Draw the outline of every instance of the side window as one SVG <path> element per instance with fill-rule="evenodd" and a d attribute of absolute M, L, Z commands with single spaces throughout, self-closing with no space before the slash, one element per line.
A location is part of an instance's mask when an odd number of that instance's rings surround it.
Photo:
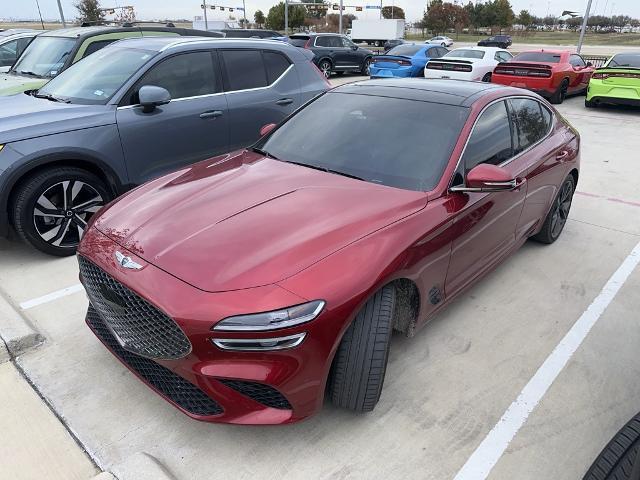
<path fill-rule="evenodd" d="M 330 47 L 331 45 L 331 41 L 332 37 L 328 36 L 319 36 L 321 37 L 317 37 L 315 45 L 319 47 Z"/>
<path fill-rule="evenodd" d="M 332 36 L 330 37 L 329 38 L 329 46 L 332 48 L 344 48 L 343 41 L 342 43 L 342 38 L 337 36 Z"/>
<path fill-rule="evenodd" d="M 449 50 L 443 47 L 438 47 L 439 55 L 439 57 L 441 57 L 445 55 L 449 52 Z"/>
<path fill-rule="evenodd" d="M 505 62 L 512 58 L 512 56 L 506 52 L 502 51 L 498 51 L 495 55 L 494 59 L 499 62 Z"/>
<path fill-rule="evenodd" d="M 235 91 L 255 88 L 266 87 L 268 84 L 265 66 L 261 52 L 257 50 L 223 50 L 220 52 L 223 61 L 225 73 L 224 78 L 224 83 L 225 91 Z"/>
<path fill-rule="evenodd" d="M 572 66 L 577 67 L 586 67 L 586 64 L 583 59 L 579 55 L 573 54 L 570 57 L 569 61 Z"/>
<path fill-rule="evenodd" d="M 169 91 L 172 99 L 178 99 L 211 94 L 216 92 L 213 64 L 211 53 L 207 51 L 181 54 L 165 59 L 151 68 L 138 83 L 138 86 L 151 85 L 162 87 Z"/>
<path fill-rule="evenodd" d="M 344 37 L 340 37 L 341 42 L 343 47 L 350 48 L 354 46 L 355 44 L 348 39 Z"/>
<path fill-rule="evenodd" d="M 267 72 L 268 81 L 269 85 L 273 84 L 287 70 L 291 64 L 288 58 L 284 55 L 278 52 L 264 51 L 263 53 L 265 65 Z"/>
<path fill-rule="evenodd" d="M 463 158 L 466 172 L 467 172 L 479 164 L 486 163 L 497 165 L 509 159 L 512 155 L 512 145 L 511 130 L 505 102 L 501 101 L 492 105 L 485 110 L 477 121 L 469 139 Z"/>
<path fill-rule="evenodd" d="M 114 42 L 117 39 L 110 39 L 108 40 L 101 40 L 90 43 L 87 47 L 82 57 L 83 58 L 84 58 L 93 53 L 101 49 Z"/>
<path fill-rule="evenodd" d="M 3 44 L 5 45 L 0 46 L 0 67 L 4 67 L 13 65 L 17 58 L 17 40 Z"/>
<path fill-rule="evenodd" d="M 553 120 L 552 113 L 545 107 L 541 105 L 542 116 L 546 126 L 546 132 L 548 133 L 551 129 L 553 125 Z"/>
<path fill-rule="evenodd" d="M 532 99 L 522 99 L 511 99 L 510 101 L 512 119 L 515 129 L 515 154 L 520 153 L 539 141 L 547 134 L 549 125 L 543 116 L 543 109 L 539 102 Z"/>
<path fill-rule="evenodd" d="M 17 48 L 16 55 L 19 57 L 26 48 L 29 45 L 33 38 L 21 38 L 17 40 Z"/>

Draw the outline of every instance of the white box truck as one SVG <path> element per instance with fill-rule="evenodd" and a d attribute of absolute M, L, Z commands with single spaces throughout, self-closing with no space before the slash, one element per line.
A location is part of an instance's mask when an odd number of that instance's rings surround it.
<path fill-rule="evenodd" d="M 405 20 L 401 19 L 381 19 L 377 20 L 353 20 L 351 31 L 347 33 L 350 39 L 356 43 L 366 43 L 370 45 L 375 45 L 379 47 L 383 46 L 386 41 L 400 39 L 404 38 L 405 30 Z"/>

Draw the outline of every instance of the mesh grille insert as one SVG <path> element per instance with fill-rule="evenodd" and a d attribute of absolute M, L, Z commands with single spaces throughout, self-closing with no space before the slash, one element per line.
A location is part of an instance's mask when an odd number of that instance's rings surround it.
<path fill-rule="evenodd" d="M 78 259 L 82 280 L 92 305 L 111 330 L 118 338 L 126 350 L 145 357 L 161 359 L 175 359 L 183 357 L 189 354 L 191 350 L 191 345 L 187 337 L 173 320 L 141 297 L 123 285 L 94 264 L 79 255 Z"/>
<path fill-rule="evenodd" d="M 195 415 L 208 416 L 222 414 L 223 410 L 219 404 L 190 382 L 166 368 L 147 358 L 141 357 L 122 348 L 93 307 L 89 306 L 86 318 L 87 322 L 94 332 L 113 352 L 119 358 L 142 377 L 160 393 L 187 411 Z"/>
<path fill-rule="evenodd" d="M 293 409 L 285 397 L 277 390 L 270 386 L 259 383 L 247 381 L 222 379 L 217 379 L 223 384 L 235 390 L 259 403 L 272 408 L 287 410 Z"/>

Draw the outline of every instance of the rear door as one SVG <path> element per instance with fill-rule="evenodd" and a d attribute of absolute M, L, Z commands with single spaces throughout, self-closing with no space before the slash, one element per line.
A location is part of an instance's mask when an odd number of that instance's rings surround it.
<path fill-rule="evenodd" d="M 220 49 L 219 53 L 223 70 L 223 84 L 229 110 L 230 149 L 244 148 L 258 140 L 261 127 L 270 123 L 278 123 L 300 105 L 300 83 L 293 62 L 281 51 L 265 49 Z"/>
<path fill-rule="evenodd" d="M 229 139 L 229 121 L 226 100 L 217 81 L 218 68 L 215 54 L 209 51 L 199 51 L 177 54 L 159 61 L 145 73 L 121 103 L 117 111 L 117 122 L 131 183 L 139 184 L 178 168 L 228 151 Z M 170 103 L 159 107 L 150 113 L 145 113 L 138 106 L 137 92 L 143 85 L 153 85 L 168 89 L 172 99 Z"/>
<path fill-rule="evenodd" d="M 453 242 L 450 264 L 445 286 L 446 295 L 451 296 L 458 292 L 499 260 L 514 247 L 516 229 L 522 210 L 526 193 L 526 184 L 513 190 L 489 193 L 474 192 L 449 194 L 456 197 L 452 203 L 458 210 L 455 215 L 454 231 L 456 237 Z M 463 178 L 476 165 L 486 163 L 503 166 L 516 178 L 522 176 L 525 172 L 523 165 L 514 158 L 514 147 L 512 135 L 512 128 L 506 101 L 501 100 L 490 105 L 481 113 L 471 133 L 456 176 L 459 180 L 455 184 L 463 183 Z"/>

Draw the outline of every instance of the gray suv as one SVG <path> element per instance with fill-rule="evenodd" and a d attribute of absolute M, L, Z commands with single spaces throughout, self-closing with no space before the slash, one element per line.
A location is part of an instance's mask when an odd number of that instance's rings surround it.
<path fill-rule="evenodd" d="M 61 256 L 73 254 L 90 217 L 106 203 L 132 187 L 188 164 L 248 146 L 257 140 L 262 126 L 279 122 L 301 105 L 329 88 L 329 84 L 313 64 L 309 53 L 279 41 L 163 37 L 122 40 L 104 48 L 77 63 L 38 90 L 0 98 L 0 236 L 6 236 L 11 223 L 23 240 L 45 253 Z"/>

